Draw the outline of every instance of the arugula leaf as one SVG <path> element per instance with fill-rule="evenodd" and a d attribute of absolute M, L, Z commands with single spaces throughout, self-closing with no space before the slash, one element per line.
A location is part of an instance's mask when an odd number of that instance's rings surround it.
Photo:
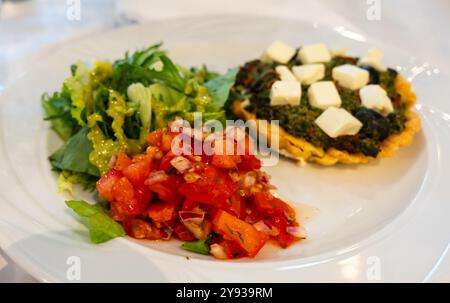
<path fill-rule="evenodd" d="M 220 111 L 223 107 L 228 98 L 230 90 L 233 87 L 238 70 L 237 68 L 227 70 L 229 71 L 223 75 L 215 77 L 207 82 L 203 85 L 207 88 L 209 93 L 212 97 L 212 102 L 208 103 L 204 109 L 208 112 L 216 112 Z"/>
<path fill-rule="evenodd" d="M 87 138 L 88 128 L 83 128 L 65 142 L 65 144 L 49 157 L 49 159 L 54 169 L 61 170 L 65 170 L 73 172 L 82 173 L 95 176 L 99 176 L 99 172 L 97 168 L 89 162 L 89 156 L 92 149 L 92 144 Z"/>
<path fill-rule="evenodd" d="M 76 120 L 72 118 L 70 111 L 71 103 L 70 96 L 67 91 L 63 89 L 62 93 L 56 92 L 51 96 L 47 94 L 43 94 L 41 98 L 42 105 L 47 115 L 45 119 L 51 122 L 52 126 L 55 131 L 64 141 L 70 138 L 75 132 L 79 130 L 79 127 Z"/>
<path fill-rule="evenodd" d="M 122 226 L 107 215 L 102 207 L 98 204 L 90 204 L 85 201 L 81 200 L 69 200 L 71 201 L 66 201 L 66 205 L 74 211 L 79 216 L 86 219 L 89 225 L 90 235 L 90 241 L 97 244 L 105 242 L 117 237 L 121 237 L 125 235 L 124 230 Z"/>
<path fill-rule="evenodd" d="M 125 58 L 116 61 L 114 65 L 119 66 L 122 64 L 127 63 L 133 65 L 138 65 L 143 67 L 147 67 L 156 61 L 157 57 L 166 53 L 160 49 L 162 42 L 155 44 L 150 46 L 144 49 L 136 51 L 130 56 L 128 52 L 125 54 Z"/>
<path fill-rule="evenodd" d="M 186 250 L 201 254 L 208 255 L 210 254 L 209 249 L 209 245 L 212 239 L 211 234 L 210 236 L 203 240 L 193 241 L 195 242 L 189 242 L 183 243 L 181 247 Z"/>

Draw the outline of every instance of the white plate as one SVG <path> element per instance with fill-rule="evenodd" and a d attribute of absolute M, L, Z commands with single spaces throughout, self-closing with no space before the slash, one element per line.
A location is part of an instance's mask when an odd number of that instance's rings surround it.
<path fill-rule="evenodd" d="M 13 259 L 38 279 L 45 281 L 68 281 L 68 257 L 75 256 L 81 261 L 81 281 L 217 282 L 222 281 L 282 282 L 323 281 L 432 281 L 437 271 L 449 276 L 449 269 L 438 267 L 447 252 L 450 238 L 449 201 L 450 158 L 450 109 L 446 99 L 450 79 L 434 67 L 412 56 L 410 50 L 402 50 L 356 33 L 286 20 L 256 17 L 210 17 L 181 19 L 124 28 L 66 43 L 57 47 L 6 91 L 0 99 L 0 245 Z M 308 204 L 320 209 L 319 215 L 306 223 L 310 236 L 308 240 L 285 250 L 266 246 L 257 258 L 223 262 L 185 252 L 179 248 L 179 242 L 146 242 L 122 238 L 98 246 L 89 244 L 85 229 L 65 206 L 63 197 L 56 194 L 56 175 L 51 172 L 47 157 L 60 143 L 44 121 L 39 99 L 42 92 L 58 90 L 72 63 L 78 60 L 111 59 L 120 57 L 127 51 L 163 40 L 173 59 L 187 66 L 207 63 L 210 68 L 222 71 L 259 56 L 262 50 L 274 39 L 284 40 L 294 45 L 323 41 L 333 47 L 346 47 L 359 56 L 374 44 L 386 53 L 386 65 L 402 68 L 402 72 L 413 80 L 414 89 L 418 95 L 418 109 L 423 123 L 423 131 L 416 136 L 414 144 L 401 150 L 395 157 L 360 166 L 339 166 L 327 168 L 312 165 L 302 168 L 282 159 L 277 167 L 267 167 L 280 192 L 294 202 Z"/>

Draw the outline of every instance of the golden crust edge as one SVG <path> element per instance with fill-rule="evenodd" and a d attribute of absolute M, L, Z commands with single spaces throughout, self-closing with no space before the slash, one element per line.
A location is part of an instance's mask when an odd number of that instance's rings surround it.
<path fill-rule="evenodd" d="M 303 162 L 307 161 L 317 163 L 321 165 L 330 166 L 338 163 L 349 164 L 360 164 L 367 163 L 375 158 L 360 154 L 351 154 L 348 152 L 332 148 L 325 151 L 321 148 L 317 147 L 303 139 L 295 137 L 287 133 L 283 128 L 279 127 L 279 153 L 284 156 Z M 418 114 L 412 111 L 412 108 L 416 102 L 416 95 L 412 90 L 411 85 L 403 76 L 398 76 L 395 83 L 397 90 L 401 96 L 407 107 L 405 115 L 406 117 L 405 128 L 402 132 L 390 136 L 382 142 L 380 152 L 376 158 L 381 158 L 392 157 L 399 148 L 412 144 L 414 136 L 421 128 L 421 122 Z M 251 120 L 255 122 L 258 129 L 259 124 L 259 120 L 251 113 L 242 108 L 241 101 L 237 100 L 232 103 L 232 109 L 235 114 L 246 121 Z M 265 133 L 270 143 L 270 135 L 271 123 L 268 123 L 267 133 Z"/>

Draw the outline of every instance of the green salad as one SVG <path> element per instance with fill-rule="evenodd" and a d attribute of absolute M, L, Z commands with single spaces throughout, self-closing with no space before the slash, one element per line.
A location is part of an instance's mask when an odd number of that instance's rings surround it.
<path fill-rule="evenodd" d="M 143 151 L 147 134 L 153 130 L 165 127 L 169 121 L 177 117 L 192 121 L 194 112 L 202 112 L 203 119 L 225 121 L 225 113 L 222 108 L 228 97 L 230 88 L 234 85 L 237 69 L 231 69 L 223 75 L 209 71 L 205 66 L 198 68 L 185 68 L 173 62 L 161 48 L 161 44 L 157 44 L 131 54 L 126 53 L 124 58 L 111 62 L 98 61 L 91 67 L 81 62 L 70 66 L 71 75 L 64 81 L 61 91 L 43 95 L 42 104 L 46 114 L 46 120 L 50 121 L 54 130 L 65 143 L 49 157 L 53 169 L 60 172 L 59 189 L 65 191 L 72 191 L 72 184 L 80 184 L 87 189 L 94 189 L 97 179 L 108 170 L 108 163 L 113 155 L 122 150 L 132 155 Z"/>

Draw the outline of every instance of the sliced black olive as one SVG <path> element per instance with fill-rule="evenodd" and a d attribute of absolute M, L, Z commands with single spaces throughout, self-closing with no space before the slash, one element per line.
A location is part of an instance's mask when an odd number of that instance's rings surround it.
<path fill-rule="evenodd" d="M 380 73 L 374 67 L 364 64 L 366 65 L 361 65 L 360 68 L 367 70 L 369 73 L 369 84 L 379 84 L 380 80 Z"/>
<path fill-rule="evenodd" d="M 387 118 L 375 111 L 366 108 L 362 108 L 357 110 L 354 115 L 357 119 L 363 123 L 363 126 L 360 132 L 362 134 L 369 138 L 378 139 L 381 141 L 385 139 L 389 136 L 389 122 Z"/>

